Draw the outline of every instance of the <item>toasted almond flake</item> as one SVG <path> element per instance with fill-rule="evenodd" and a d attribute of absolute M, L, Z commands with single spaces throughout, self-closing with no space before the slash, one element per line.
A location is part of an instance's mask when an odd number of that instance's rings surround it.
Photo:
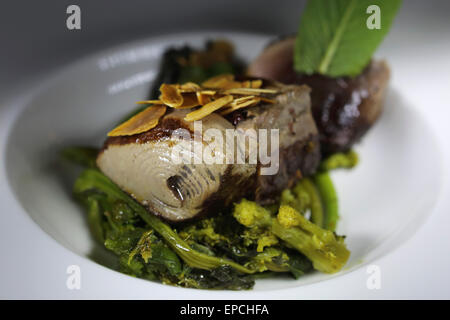
<path fill-rule="evenodd" d="M 241 87 L 242 88 L 251 88 L 251 81 L 247 80 L 249 81 L 244 81 L 240 84 L 242 84 Z"/>
<path fill-rule="evenodd" d="M 263 80 L 248 80 L 240 82 L 234 80 L 234 76 L 230 74 L 224 74 L 206 80 L 201 86 L 193 82 L 189 82 L 182 84 L 163 84 L 160 88 L 161 94 L 158 100 L 145 100 L 136 102 L 139 104 L 147 104 L 161 108 L 166 106 L 179 109 L 185 109 L 203 106 L 197 110 L 193 111 L 186 115 L 185 120 L 192 121 L 200 119 L 222 108 L 221 114 L 228 114 L 236 110 L 263 102 L 270 103 L 275 103 L 275 100 L 264 97 L 260 97 L 261 94 L 275 94 L 279 91 L 276 89 L 262 89 Z M 144 117 L 145 115 L 138 114 L 139 117 L 133 122 L 123 124 L 112 131 L 108 135 L 130 135 L 143 130 L 157 125 L 159 118 L 155 120 L 149 120 L 146 124 L 139 122 L 140 117 Z"/>
<path fill-rule="evenodd" d="M 221 115 L 226 115 L 236 110 L 246 107 L 252 106 L 257 104 L 260 102 L 260 98 L 258 97 L 253 97 L 252 99 L 245 101 L 239 104 L 237 104 L 221 112 Z"/>
<path fill-rule="evenodd" d="M 159 105 L 157 106 L 152 106 L 147 108 L 120 125 L 108 133 L 108 136 L 127 136 L 141 133 L 149 130 L 155 127 L 158 123 L 160 118 L 165 114 L 166 110 L 166 106 Z"/>
<path fill-rule="evenodd" d="M 200 93 L 204 95 L 208 95 L 213 96 L 217 93 L 217 91 L 211 90 L 201 90 Z"/>
<path fill-rule="evenodd" d="M 263 83 L 262 80 L 258 80 L 260 79 L 256 80 L 252 80 L 251 83 L 250 87 L 253 88 L 258 89 L 259 87 L 260 89 Z"/>
<path fill-rule="evenodd" d="M 224 88 L 225 85 L 230 82 L 233 82 L 234 78 L 234 75 L 230 74 L 222 74 L 224 75 L 219 75 L 211 78 L 207 80 L 202 83 L 202 87 L 215 89 L 219 89 Z"/>
<path fill-rule="evenodd" d="M 254 96 L 245 96 L 243 97 L 237 98 L 229 105 L 234 106 L 235 106 L 244 102 L 248 100 L 250 100 L 256 97 Z"/>
<path fill-rule="evenodd" d="M 211 102 L 212 99 L 210 95 L 207 95 L 202 92 L 196 92 L 197 99 L 200 105 L 204 105 L 210 102 Z"/>
<path fill-rule="evenodd" d="M 183 97 L 179 91 L 177 87 L 177 85 L 166 84 L 162 84 L 160 88 L 161 94 L 159 98 L 165 104 L 169 106 L 174 108 L 179 107 L 183 104 Z"/>
<path fill-rule="evenodd" d="M 179 87 L 179 91 L 183 93 L 192 93 L 201 90 L 201 87 L 197 84 L 192 82 L 188 82 L 183 84 Z"/>
<path fill-rule="evenodd" d="M 262 83 L 262 81 L 260 80 L 248 80 L 243 82 L 242 83 L 242 88 L 250 88 L 257 89 L 261 87 Z"/>
<path fill-rule="evenodd" d="M 205 105 L 199 109 L 192 112 L 188 113 L 184 119 L 187 121 L 194 121 L 199 120 L 219 109 L 225 106 L 231 102 L 232 100 L 233 102 L 233 96 L 229 95 L 227 95 L 211 102 Z"/>
<path fill-rule="evenodd" d="M 137 104 L 155 104 L 160 105 L 165 104 L 160 100 L 142 100 L 144 101 L 139 101 L 135 103 Z"/>
<path fill-rule="evenodd" d="M 279 91 L 273 89 L 269 89 L 249 88 L 235 88 L 233 89 L 228 89 L 223 91 L 224 94 L 230 94 L 255 95 L 264 93 L 271 94 L 275 94 Z"/>
<path fill-rule="evenodd" d="M 183 103 L 180 107 L 176 107 L 176 109 L 185 109 L 192 108 L 197 106 L 202 105 L 197 97 L 196 93 L 185 93 L 187 94 L 183 94 Z"/>
<path fill-rule="evenodd" d="M 234 81 L 229 81 L 225 83 L 224 84 L 221 88 L 220 86 L 221 89 L 225 89 L 242 88 L 243 87 L 243 83 L 242 82 Z"/>
<path fill-rule="evenodd" d="M 275 100 L 263 97 L 260 97 L 261 101 L 264 102 L 265 102 L 273 104 L 276 102 Z"/>

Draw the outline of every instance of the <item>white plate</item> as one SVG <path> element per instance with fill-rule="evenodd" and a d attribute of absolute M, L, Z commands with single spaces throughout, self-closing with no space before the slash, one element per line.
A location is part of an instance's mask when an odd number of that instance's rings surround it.
<path fill-rule="evenodd" d="M 18 203 L 45 232 L 67 249 L 86 259 L 76 260 L 92 273 L 89 277 L 101 283 L 118 283 L 130 289 L 129 294 L 121 293 L 123 297 L 143 297 L 139 293 L 146 292 L 145 296 L 155 298 L 165 296 L 183 298 L 179 294 L 187 290 L 128 277 L 104 268 L 92 267 L 93 262 L 108 266 L 113 263 L 114 257 L 94 243 L 88 231 L 84 211 L 72 200 L 70 192 L 74 177 L 73 170 L 61 165 L 57 158 L 57 152 L 63 145 L 84 144 L 100 146 L 108 129 L 124 115 L 135 107 L 134 102 L 146 98 L 152 80 L 158 67 L 159 58 L 165 47 L 187 43 L 196 46 L 202 46 L 205 39 L 221 36 L 233 40 L 239 56 L 250 61 L 270 39 L 266 36 L 238 33 L 191 33 L 158 38 L 125 45 L 90 57 L 68 67 L 32 93 L 19 109 L 10 114 L 11 119 L 5 153 L 5 165 L 9 186 Z M 301 287 L 344 275 L 394 250 L 415 233 L 432 211 L 441 185 L 441 158 L 433 133 L 421 117 L 406 101 L 403 92 L 391 86 L 387 99 L 383 116 L 357 148 L 362 163 L 354 170 L 333 173 L 340 200 L 341 220 L 338 227 L 338 233 L 347 235 L 348 246 L 352 253 L 350 260 L 344 271 L 332 276 L 314 273 L 297 280 L 281 278 L 258 280 L 254 290 L 271 290 Z M 53 243 L 49 248 L 67 259 L 72 255 Z M 203 298 L 217 297 L 216 293 L 197 290 L 194 297 Z M 111 292 L 94 289 L 108 297 Z M 31 227 L 38 238 L 43 235 Z M 309 285 L 302 292 L 307 295 Z M 241 293 L 250 298 L 252 293 Z"/>

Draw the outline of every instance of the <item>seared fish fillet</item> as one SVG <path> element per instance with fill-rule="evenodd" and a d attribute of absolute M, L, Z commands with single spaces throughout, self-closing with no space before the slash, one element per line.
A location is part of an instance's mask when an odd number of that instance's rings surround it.
<path fill-rule="evenodd" d="M 172 135 L 182 129 L 194 138 L 194 123 L 185 121 L 184 116 L 192 110 L 175 109 L 164 116 L 156 127 L 146 132 L 130 136 L 108 137 L 97 159 L 97 163 L 101 171 L 153 213 L 169 221 L 178 222 L 211 213 L 218 212 L 243 197 L 254 199 L 262 203 L 269 203 L 275 201 L 281 191 L 291 185 L 303 175 L 312 174 L 317 168 L 320 158 L 318 132 L 310 110 L 310 89 L 304 86 L 274 84 L 280 91 L 274 98 L 275 104 L 263 104 L 245 109 L 245 117 L 235 125 L 226 118 L 217 113 L 213 113 L 202 119 L 203 132 L 211 128 L 219 130 L 225 138 L 227 129 L 279 129 L 279 169 L 275 175 L 261 175 L 261 170 L 264 166 L 260 162 L 248 163 L 248 143 L 237 143 L 237 147 L 245 151 L 246 160 L 244 164 L 236 164 L 176 163 L 172 157 L 173 148 L 177 147 L 195 159 L 195 148 L 184 148 L 179 139 Z M 192 144 L 201 143 L 204 151 L 211 142 L 203 140 Z"/>

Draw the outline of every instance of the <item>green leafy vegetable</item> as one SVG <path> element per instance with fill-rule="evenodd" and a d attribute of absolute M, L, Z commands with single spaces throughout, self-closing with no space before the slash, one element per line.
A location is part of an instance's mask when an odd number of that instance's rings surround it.
<path fill-rule="evenodd" d="M 338 197 L 332 181 L 329 175 L 328 171 L 341 168 L 350 169 L 355 167 L 359 161 L 357 153 L 352 150 L 345 153 L 337 153 L 330 156 L 321 162 L 320 167 L 320 171 L 313 178 L 315 186 L 316 186 L 321 199 L 322 204 L 325 213 L 323 227 L 328 230 L 335 231 L 339 218 Z"/>
<path fill-rule="evenodd" d="M 353 168 L 357 165 L 359 160 L 357 153 L 352 150 L 345 153 L 336 153 L 323 160 L 320 165 L 320 170 L 324 171 L 328 171 L 341 168 L 349 169 Z"/>
<path fill-rule="evenodd" d="M 307 210 L 311 207 L 311 197 L 308 192 L 299 182 L 294 188 L 284 190 L 281 195 L 281 204 L 288 205 L 294 208 L 303 214 L 305 214 Z M 278 211 L 279 206 L 276 206 L 274 213 Z"/>
<path fill-rule="evenodd" d="M 338 201 L 337 194 L 334 187 L 333 183 L 328 173 L 329 172 L 320 172 L 314 176 L 314 181 L 320 195 L 324 209 L 326 213 L 324 222 L 323 227 L 328 230 L 335 231 L 339 218 Z"/>
<path fill-rule="evenodd" d="M 294 57 L 294 63 L 296 71 L 308 74 L 319 73 L 333 77 L 358 75 L 369 62 L 374 52 L 389 30 L 396 14 L 401 4 L 401 0 L 309 0 L 301 18 L 295 46 Z M 368 29 L 367 22 L 370 16 L 377 13 L 367 12 L 368 7 L 376 4 L 380 9 L 380 29 Z"/>
<path fill-rule="evenodd" d="M 186 276 L 180 281 L 180 285 L 193 288 L 212 289 L 224 289 L 243 290 L 252 288 L 254 284 L 254 276 L 248 276 L 250 275 L 243 276 L 230 266 L 225 266 L 225 265 L 209 271 L 194 269 L 186 269 Z"/>
<path fill-rule="evenodd" d="M 100 206 L 98 201 L 93 197 L 89 197 L 86 199 L 86 203 L 88 214 L 88 224 L 92 235 L 99 243 L 103 243 L 105 240 L 103 232 L 102 221 L 102 214 L 100 210 Z"/>
<path fill-rule="evenodd" d="M 228 73 L 237 74 L 241 74 L 244 68 L 243 63 L 235 56 L 234 51 L 231 45 L 224 45 L 223 41 L 206 41 L 204 49 L 195 49 L 189 46 L 185 46 L 178 48 L 171 48 L 165 51 L 163 55 L 158 74 L 154 82 L 150 95 L 150 99 L 157 99 L 159 95 L 159 88 L 162 83 L 178 83 L 193 82 L 200 83 L 211 77 L 222 74 Z"/>
<path fill-rule="evenodd" d="M 315 269 L 325 273 L 334 273 L 340 270 L 346 263 L 350 255 L 344 243 L 344 237 L 338 236 L 328 230 L 323 229 L 309 221 L 294 209 L 288 206 L 281 206 L 276 219 L 273 219 L 271 228 L 274 234 L 294 248 L 298 250 L 311 260 Z"/>
<path fill-rule="evenodd" d="M 327 273 L 334 273 L 340 270 L 348 260 L 350 253 L 347 249 L 344 243 L 344 237 L 338 236 L 332 232 L 321 228 L 308 220 L 301 214 L 292 207 L 285 205 L 281 206 L 276 217 L 272 216 L 269 211 L 253 202 L 243 199 L 240 203 L 236 204 L 233 213 L 238 222 L 248 228 L 255 228 L 259 229 L 266 228 L 278 238 L 307 257 L 312 263 L 315 269 Z"/>
<path fill-rule="evenodd" d="M 321 200 L 320 195 L 315 184 L 308 178 L 303 178 L 298 184 L 296 188 L 300 188 L 304 190 L 308 195 L 310 200 L 309 207 L 311 214 L 311 221 L 316 224 L 320 227 L 323 227 L 324 223 L 324 211 Z"/>
<path fill-rule="evenodd" d="M 218 214 L 218 216 L 201 220 L 183 228 L 178 232 L 181 237 L 186 237 L 191 247 L 200 250 L 199 245 L 205 250 L 211 254 L 217 254 L 221 252 L 232 259 L 239 262 L 249 269 L 259 273 L 267 272 L 290 273 L 296 278 L 311 270 L 312 266 L 311 262 L 304 256 L 292 250 L 279 246 L 279 242 L 275 236 L 269 231 L 262 228 L 246 228 L 238 223 L 231 215 Z M 254 202 L 248 201 L 248 210 L 257 209 Z"/>

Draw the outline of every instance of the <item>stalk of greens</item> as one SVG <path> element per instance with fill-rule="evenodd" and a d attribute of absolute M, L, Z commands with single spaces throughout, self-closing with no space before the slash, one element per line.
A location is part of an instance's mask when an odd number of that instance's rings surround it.
<path fill-rule="evenodd" d="M 307 74 L 318 73 L 332 77 L 347 76 L 354 76 L 359 74 L 369 62 L 374 52 L 389 30 L 396 14 L 401 4 L 401 0 L 309 0 L 302 14 L 294 51 L 294 66 L 296 71 Z M 371 15 L 379 14 L 380 20 L 380 29 L 368 29 L 367 20 L 372 19 Z M 371 11 L 374 5 L 379 7 L 380 11 Z"/>

